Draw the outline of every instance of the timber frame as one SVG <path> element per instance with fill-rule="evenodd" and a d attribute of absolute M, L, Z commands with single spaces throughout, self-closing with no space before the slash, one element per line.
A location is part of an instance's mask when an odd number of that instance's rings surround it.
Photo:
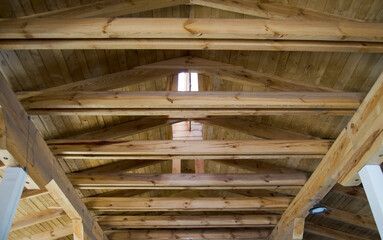
<path fill-rule="evenodd" d="M 121 0 L 80 1 L 72 6 L 65 1 L 16 1 L 5 4 L 9 8 L 0 11 L 0 177 L 9 166 L 26 167 L 28 176 L 8 239 L 112 240 L 117 239 L 262 239 L 273 240 L 326 239 L 377 239 L 379 234 L 358 174 L 365 165 L 383 165 L 383 3 L 373 0 L 364 18 L 357 14 L 356 2 L 349 5 L 348 13 L 342 14 L 341 4 L 322 7 L 307 0 L 303 6 L 293 1 L 209 0 Z M 321 202 L 329 208 L 326 213 L 316 216 L 309 213 L 309 209 Z M 186 91 L 178 89 L 181 84 L 187 85 Z M 197 83 L 197 91 L 190 90 Z"/>

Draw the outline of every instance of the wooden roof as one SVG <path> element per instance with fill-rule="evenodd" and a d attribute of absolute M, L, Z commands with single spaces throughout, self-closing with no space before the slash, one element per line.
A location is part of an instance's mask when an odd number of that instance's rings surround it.
<path fill-rule="evenodd" d="M 383 2 L 378 0 L 361 1 L 289 0 L 256 1 L 204 0 L 179 1 L 113 0 L 0 0 L 0 18 L 10 18 L 0 20 L 0 71 L 19 98 L 37 130 L 48 144 L 62 169 L 73 183 L 75 190 L 109 239 L 153 239 L 186 238 L 197 239 L 202 236 L 218 239 L 266 239 L 288 206 L 321 161 L 347 124 L 383 71 Z M 362 186 L 345 187 L 338 184 L 320 202 L 331 209 L 323 215 L 307 215 L 303 239 L 380 239 Z M 26 186 L 8 239 L 73 239 L 72 219 L 52 193 Z M 257 22 L 240 22 L 232 36 L 208 37 L 213 29 L 206 29 L 206 39 L 191 30 L 186 33 L 192 36 L 168 37 L 178 31 L 179 22 L 166 24 L 170 18 L 176 21 L 183 19 L 229 19 L 222 26 L 236 20 L 271 20 L 271 33 L 281 25 L 281 31 L 285 31 L 289 23 L 298 32 L 300 23 L 311 24 L 310 38 L 303 34 L 284 40 L 291 35 L 277 32 L 253 42 Z M 180 171 L 185 174 L 197 173 L 195 159 L 204 159 L 203 171 L 206 176 L 245 174 L 250 178 L 228 187 L 202 187 L 200 176 L 194 175 L 199 182 L 182 182 L 172 170 L 172 159 L 183 158 Z M 134 28 L 125 37 L 103 36 L 109 32 L 108 24 L 116 19 L 149 19 L 158 32 L 154 37 L 133 35 L 141 29 Z M 199 98 L 201 92 L 184 99 L 175 95 L 178 73 L 185 71 L 198 72 L 199 91 L 216 98 Z M 332 23 L 354 26 L 361 31 L 368 26 L 377 31 L 364 34 L 353 33 L 354 39 L 331 34 Z M 133 187 L 111 187 L 112 183 L 103 185 L 103 181 L 110 180 L 113 176 L 121 179 L 126 177 Z M 141 187 L 145 173 L 149 182 L 160 175 L 166 187 Z M 314 33 L 328 23 L 328 39 L 321 39 Z M 202 140 L 173 140 L 183 131 Z M 98 179 L 99 187 L 80 187 L 86 179 Z M 253 177 L 270 178 L 270 183 L 256 186 Z M 111 214 L 133 219 L 130 226 Z M 213 218 L 233 223 L 231 227 L 215 223 Z M 83 31 L 94 31 L 95 36 L 89 38 L 82 36 Z M 238 104 L 219 102 L 226 96 Z M 179 181 L 189 187 L 179 188 L 172 186 Z M 169 202 L 165 210 L 160 208 L 162 199 Z M 193 201 L 212 201 L 189 207 Z M 175 218 L 181 226 L 168 227 Z M 192 27 L 204 29 L 208 21 Z M 189 130 L 186 122 L 199 123 Z M 260 198 L 265 206 L 254 206 Z M 113 22 L 117 33 L 120 22 Z M 205 222 L 192 226 L 193 220 Z M 98 28 L 103 25 L 107 22 L 104 32 Z M 6 169 L 3 165 L 0 171 L 1 177 Z M 168 182 L 163 174 L 171 174 Z M 85 28 L 78 27 L 83 19 Z M 300 178 L 301 182 L 288 183 Z M 244 103 L 247 96 L 250 103 Z"/>

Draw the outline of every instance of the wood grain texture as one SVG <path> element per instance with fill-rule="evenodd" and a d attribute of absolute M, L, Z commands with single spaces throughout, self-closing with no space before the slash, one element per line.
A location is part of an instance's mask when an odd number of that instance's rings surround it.
<path fill-rule="evenodd" d="M 383 38 L 382 23 L 363 23 L 344 21 L 315 21 L 273 20 L 251 19 L 196 19 L 174 18 L 110 18 L 74 19 L 34 18 L 29 20 L 17 19 L 8 19 L 0 22 L 0 39 L 41 39 L 45 38 L 56 39 L 72 39 L 91 38 L 95 39 L 104 38 L 158 38 L 225 39 L 263 39 L 296 40 L 353 41 L 382 42 Z"/>
<path fill-rule="evenodd" d="M 123 198 L 115 197 L 111 198 L 101 197 L 96 197 L 92 198 L 85 198 L 84 202 L 90 210 L 115 211 L 146 211 L 144 212 L 153 211 L 253 211 L 259 209 L 268 209 L 273 210 L 284 209 L 291 203 L 291 198 L 285 197 L 275 197 L 253 198 L 248 197 L 242 198 L 172 198 L 168 197 L 152 198 Z"/>
<path fill-rule="evenodd" d="M 295 188 L 304 185 L 309 175 L 303 173 L 283 174 L 177 174 L 173 172 L 172 174 L 130 174 L 102 173 L 104 174 L 90 173 L 86 174 L 80 173 L 69 174 L 68 176 L 74 186 L 83 189 L 169 189 L 241 189 L 283 186 Z"/>

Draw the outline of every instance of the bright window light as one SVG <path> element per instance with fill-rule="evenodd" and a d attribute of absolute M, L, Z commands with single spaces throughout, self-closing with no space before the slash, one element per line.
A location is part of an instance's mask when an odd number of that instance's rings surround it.
<path fill-rule="evenodd" d="M 191 91 L 198 91 L 198 73 L 191 73 Z"/>
<path fill-rule="evenodd" d="M 190 73 L 182 72 L 178 74 L 178 91 L 198 91 L 198 73 Z"/>

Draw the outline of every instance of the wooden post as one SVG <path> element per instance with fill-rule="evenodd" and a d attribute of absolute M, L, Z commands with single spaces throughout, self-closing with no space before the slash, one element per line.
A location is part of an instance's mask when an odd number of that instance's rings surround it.
<path fill-rule="evenodd" d="M 27 175 L 25 171 L 21 168 L 17 167 L 8 167 L 6 170 L 0 185 L 0 210 L 1 214 L 0 215 L 0 239 L 7 239 L 13 220 L 24 186 Z"/>
<path fill-rule="evenodd" d="M 371 208 L 375 221 L 379 231 L 380 236 L 383 240 L 383 189 L 382 191 L 383 176 L 382 171 L 380 165 L 366 165 L 359 171 L 359 175 L 361 179 L 364 188 Z"/>

